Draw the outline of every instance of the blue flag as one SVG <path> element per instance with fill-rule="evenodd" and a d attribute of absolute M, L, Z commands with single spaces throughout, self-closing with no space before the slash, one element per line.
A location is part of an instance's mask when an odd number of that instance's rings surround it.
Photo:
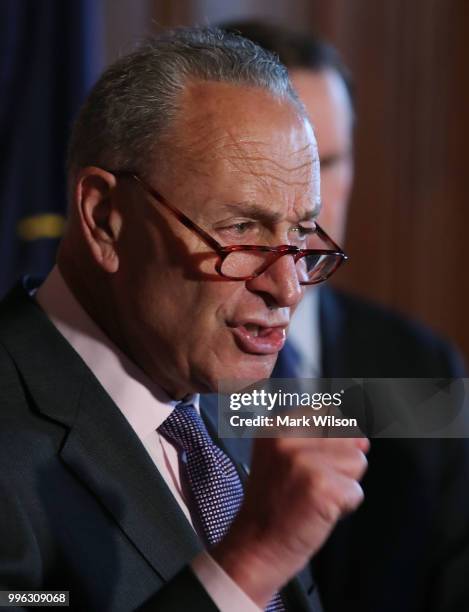
<path fill-rule="evenodd" d="M 66 208 L 65 165 L 67 142 L 73 117 L 102 67 L 102 55 L 99 42 L 102 38 L 101 2 L 96 0 L 3 0 L 0 4 L 0 275 L 0 297 L 22 274 L 45 275 L 54 263 L 57 245 L 64 228 Z"/>

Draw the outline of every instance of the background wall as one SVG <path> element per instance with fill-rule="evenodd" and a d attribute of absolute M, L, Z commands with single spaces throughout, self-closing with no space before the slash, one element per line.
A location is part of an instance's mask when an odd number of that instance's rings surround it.
<path fill-rule="evenodd" d="M 340 285 L 395 307 L 424 321 L 441 332 L 455 339 L 469 357 L 469 326 L 467 322 L 469 299 L 469 276 L 467 272 L 467 230 L 469 226 L 469 184 L 467 178 L 469 123 L 469 83 L 466 59 L 469 52 L 469 4 L 463 0 L 387 0 L 377 3 L 370 0 L 327 0 L 311 0 L 312 23 L 338 46 L 355 76 L 357 88 L 358 120 L 356 135 L 356 181 L 352 204 L 347 248 L 351 256 L 350 267 L 336 280 Z"/>

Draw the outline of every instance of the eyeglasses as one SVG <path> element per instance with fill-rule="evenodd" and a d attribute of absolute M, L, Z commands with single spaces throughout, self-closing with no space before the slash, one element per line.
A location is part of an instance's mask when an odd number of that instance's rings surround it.
<path fill-rule="evenodd" d="M 112 172 L 117 178 L 130 178 L 139 183 L 142 188 L 187 228 L 200 237 L 203 242 L 217 254 L 218 258 L 214 268 L 218 274 L 228 280 L 243 281 L 254 279 L 263 273 L 280 258 L 286 255 L 291 255 L 295 263 L 300 285 L 310 285 L 322 282 L 329 278 L 347 258 L 346 254 L 327 234 L 316 222 L 313 234 L 306 237 L 306 243 L 308 247 L 319 246 L 330 248 L 301 248 L 291 245 L 281 245 L 276 247 L 255 245 L 235 245 L 223 246 L 182 212 L 170 203 L 155 189 L 144 181 L 138 174 L 128 171 Z"/>

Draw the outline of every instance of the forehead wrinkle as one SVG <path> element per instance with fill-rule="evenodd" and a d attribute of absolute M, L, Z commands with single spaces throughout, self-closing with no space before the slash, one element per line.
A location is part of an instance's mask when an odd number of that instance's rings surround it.
<path fill-rule="evenodd" d="M 248 133 L 243 134 L 243 128 L 233 124 L 229 116 L 227 121 L 222 121 L 217 108 L 206 108 L 201 110 L 199 105 L 195 112 L 182 113 L 181 121 L 175 127 L 172 153 L 174 165 L 178 166 L 178 160 L 183 160 L 185 170 L 204 178 L 214 175 L 214 161 L 227 164 L 226 169 L 230 173 L 229 164 L 238 172 L 251 176 L 268 192 L 279 186 L 283 189 L 310 190 L 313 182 L 317 179 L 316 168 L 318 164 L 317 147 L 314 141 L 309 139 L 305 133 L 288 130 L 273 134 L 273 138 L 262 139 Z M 291 145 L 299 147 L 285 155 L 285 147 L 289 150 Z M 220 171 L 224 172 L 221 166 Z"/>
<path fill-rule="evenodd" d="M 249 174 L 257 179 L 266 181 L 268 178 L 272 183 L 274 182 L 290 187 L 294 187 L 305 188 L 310 186 L 310 180 L 301 181 L 299 180 L 297 181 L 280 178 L 278 174 L 274 174 L 266 172 L 259 172 L 249 171 Z M 267 186 L 270 183 L 266 183 Z"/>
<path fill-rule="evenodd" d="M 181 118 L 173 125 L 166 138 L 167 150 L 175 165 L 180 159 L 184 160 L 185 170 L 190 171 L 197 175 L 204 176 L 210 175 L 213 171 L 211 163 L 215 157 L 220 157 L 214 154 L 226 145 L 226 136 L 224 130 L 220 129 L 215 120 L 217 115 L 209 110 L 201 114 L 183 113 Z"/>
<path fill-rule="evenodd" d="M 283 171 L 294 171 L 313 164 L 317 161 L 318 156 L 317 152 L 317 148 L 314 144 L 310 142 L 298 149 L 290 153 L 290 158 L 294 158 L 305 154 L 308 150 L 313 149 L 313 154 L 311 159 L 297 165 L 288 166 L 279 162 L 272 157 L 267 157 L 263 154 L 262 149 L 270 146 L 270 143 L 254 140 L 238 138 L 230 132 L 226 132 L 231 141 L 223 149 L 227 151 L 234 150 L 239 155 L 229 155 L 233 159 L 242 159 L 248 161 L 258 161 L 265 162 Z M 246 154 L 246 146 L 254 148 L 257 154 Z"/>
<path fill-rule="evenodd" d="M 317 156 L 317 146 L 312 142 L 308 142 L 290 153 L 290 160 L 300 156 L 313 149 L 313 154 L 310 159 L 297 164 L 287 165 L 271 157 L 267 158 L 263 153 L 261 149 L 269 149 L 270 143 L 236 134 L 236 129 L 219 123 L 219 117 L 216 109 L 207 109 L 201 114 L 195 114 L 189 113 L 183 117 L 182 125 L 183 129 L 178 131 L 180 136 L 175 138 L 174 144 L 178 157 L 182 157 L 194 170 L 198 170 L 197 174 L 207 174 L 202 170 L 206 163 L 213 163 L 214 158 L 231 162 L 241 171 L 248 172 L 261 181 L 261 171 L 260 164 L 265 164 L 267 172 L 263 172 L 268 179 L 275 180 L 288 184 L 288 180 L 282 180 L 273 172 L 291 173 L 300 172 L 304 170 L 309 173 L 309 169 L 316 164 Z M 290 184 L 302 186 L 301 182 L 294 181 Z M 254 148 L 253 153 L 248 154 L 250 148 Z M 243 169 L 242 164 L 248 167 Z"/>
<path fill-rule="evenodd" d="M 222 207 L 233 214 L 246 216 L 255 218 L 259 220 L 274 223 L 281 221 L 283 215 L 279 212 L 276 212 L 265 206 L 259 205 L 258 203 L 249 201 L 233 203 L 225 203 Z"/>
<path fill-rule="evenodd" d="M 241 155 L 239 156 L 230 156 L 230 160 L 235 161 L 262 162 L 266 163 L 268 165 L 285 172 L 293 172 L 311 168 L 316 164 L 316 160 L 309 160 L 305 162 L 295 166 L 288 166 L 284 165 L 277 161 L 260 156 Z"/>
<path fill-rule="evenodd" d="M 267 158 L 259 149 L 262 147 L 267 147 L 270 145 L 262 141 L 243 139 L 237 138 L 232 132 L 227 130 L 226 134 L 230 141 L 224 149 L 225 157 L 235 168 L 239 172 L 249 174 L 260 182 L 265 189 L 269 190 L 271 184 L 275 183 L 291 187 L 295 187 L 304 188 L 310 184 L 311 172 L 318 163 L 317 152 L 317 148 L 310 142 L 291 154 L 297 156 L 303 154 L 312 148 L 316 154 L 313 158 L 306 161 L 295 166 L 287 166 L 272 158 Z M 302 171 L 305 175 L 304 180 L 284 177 L 280 176 L 278 170 L 285 174 L 291 174 Z M 245 145 L 257 149 L 257 154 L 246 154 L 246 149 Z M 226 155 L 226 151 L 235 150 L 236 154 Z M 261 168 L 263 164 L 266 168 Z"/>
<path fill-rule="evenodd" d="M 249 144 L 257 147 L 261 147 L 270 146 L 271 143 L 260 140 L 255 140 L 244 138 L 240 138 L 236 141 L 240 144 Z M 302 154 L 306 151 L 312 148 L 315 152 L 317 149 L 316 143 L 311 142 L 307 142 L 306 144 L 298 149 L 291 152 L 291 155 L 294 156 Z"/>
<path fill-rule="evenodd" d="M 213 153 L 218 150 L 223 148 L 224 144 L 224 135 L 217 130 L 210 130 L 206 129 L 193 130 L 194 134 L 192 138 L 187 135 L 191 133 L 190 129 L 186 131 L 183 136 L 174 142 L 175 148 L 179 156 L 183 156 L 186 158 L 193 156 L 200 160 L 209 157 L 213 158 Z"/>
<path fill-rule="evenodd" d="M 268 188 L 273 183 L 291 187 L 305 188 L 310 186 L 311 182 L 312 169 L 317 165 L 316 162 L 308 162 L 292 169 L 284 169 L 283 173 L 275 172 L 276 168 L 273 168 L 274 172 L 267 168 L 260 168 L 257 162 L 261 160 L 256 157 L 238 157 L 228 159 L 238 172 L 250 175 L 263 183 L 264 187 Z M 282 174 L 293 175 L 301 170 L 302 177 L 295 178 L 292 176 L 282 176 Z M 262 159 L 266 166 L 270 166 L 269 160 Z"/>
<path fill-rule="evenodd" d="M 221 208 L 227 210 L 236 215 L 244 215 L 256 218 L 262 221 L 277 223 L 283 219 L 283 214 L 261 205 L 255 202 L 247 201 L 248 202 L 228 203 L 223 204 Z M 298 216 L 298 221 L 303 221 L 313 219 L 319 215 L 321 204 L 317 200 L 314 204 L 313 208 L 306 211 L 302 214 Z"/>
<path fill-rule="evenodd" d="M 219 156 L 213 153 L 223 147 L 224 139 L 222 134 L 214 134 L 212 138 L 209 137 L 214 132 L 206 129 L 201 131 L 192 138 L 188 138 L 185 132 L 182 137 L 177 137 L 169 142 L 165 150 L 167 159 L 165 161 L 170 163 L 171 166 L 178 166 L 182 159 L 184 165 L 184 171 L 205 178 L 213 174 L 213 160 Z"/>

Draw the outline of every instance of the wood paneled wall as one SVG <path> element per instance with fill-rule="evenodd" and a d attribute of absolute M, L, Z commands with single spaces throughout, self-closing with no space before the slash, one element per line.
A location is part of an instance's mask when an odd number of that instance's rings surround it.
<path fill-rule="evenodd" d="M 458 343 L 469 363 L 469 273 L 468 269 L 469 191 L 469 4 L 463 0 L 352 0 L 312 0 L 310 22 L 313 28 L 338 46 L 354 74 L 357 89 L 356 180 L 351 207 L 347 248 L 352 259 L 335 281 L 341 286 L 394 307 L 423 321 Z"/>

